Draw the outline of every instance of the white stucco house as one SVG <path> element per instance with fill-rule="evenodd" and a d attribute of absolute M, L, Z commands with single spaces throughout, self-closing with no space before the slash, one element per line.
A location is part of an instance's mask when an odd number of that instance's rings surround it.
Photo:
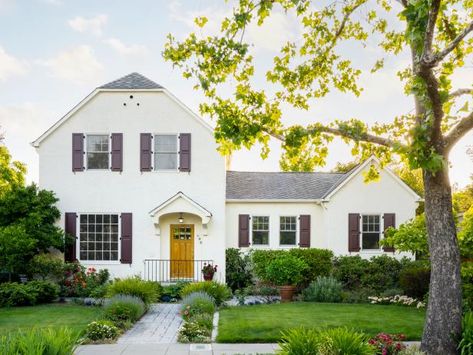
<path fill-rule="evenodd" d="M 67 247 L 65 260 L 78 260 L 87 266 L 108 268 L 113 276 L 140 275 L 145 278 L 163 281 L 182 279 L 201 280 L 204 262 L 218 265 L 217 279 L 225 280 L 225 248 L 295 248 L 310 247 L 331 249 L 336 255 L 361 255 L 366 257 L 388 253 L 399 257 L 397 251 L 380 249 L 379 242 L 386 227 L 402 223 L 414 216 L 419 197 L 390 170 L 381 168 L 381 180 L 367 184 L 363 182 L 362 172 L 378 162 L 373 157 L 348 173 L 320 173 L 248 172 L 226 171 L 224 158 L 217 151 L 211 127 L 163 87 L 137 73 L 133 73 L 96 89 L 32 143 L 39 155 L 39 183 L 41 188 L 54 191 L 59 198 L 58 207 L 62 214 L 60 223 L 76 241 Z"/>

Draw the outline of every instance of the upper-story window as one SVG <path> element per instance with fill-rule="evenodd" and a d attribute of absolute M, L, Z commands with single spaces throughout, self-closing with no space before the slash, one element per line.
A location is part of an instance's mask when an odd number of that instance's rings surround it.
<path fill-rule="evenodd" d="M 269 245 L 269 216 L 252 216 L 252 245 Z"/>
<path fill-rule="evenodd" d="M 362 215 L 362 250 L 368 250 L 372 249 L 377 250 L 380 248 L 379 244 L 381 227 L 380 229 L 380 215 Z"/>
<path fill-rule="evenodd" d="M 164 135 L 155 135 L 154 144 L 154 170 L 178 170 L 178 134 L 166 134 Z"/>
<path fill-rule="evenodd" d="M 86 135 L 86 145 L 87 169 L 91 170 L 94 169 L 109 169 L 110 159 L 110 139 L 109 135 Z"/>
<path fill-rule="evenodd" d="M 296 245 L 296 239 L 297 219 L 295 216 L 280 216 L 280 245 L 289 245 L 293 246 Z"/>

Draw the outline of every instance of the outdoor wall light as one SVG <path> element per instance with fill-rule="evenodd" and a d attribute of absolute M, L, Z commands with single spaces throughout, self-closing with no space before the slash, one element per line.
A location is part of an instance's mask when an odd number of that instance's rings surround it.
<path fill-rule="evenodd" d="M 181 212 L 179 215 L 178 221 L 180 224 L 184 223 L 184 220 L 183 215 Z"/>

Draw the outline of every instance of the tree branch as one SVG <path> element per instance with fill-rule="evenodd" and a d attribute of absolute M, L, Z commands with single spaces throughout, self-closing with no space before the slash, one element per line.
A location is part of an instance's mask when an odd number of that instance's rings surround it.
<path fill-rule="evenodd" d="M 437 19 L 440 6 L 440 0 L 433 0 L 429 12 L 427 26 L 424 39 L 424 47 L 422 57 L 422 61 L 429 61 L 431 54 L 433 39 L 434 38 L 435 26 Z"/>
<path fill-rule="evenodd" d="M 464 95 L 473 95 L 473 88 L 462 88 L 456 90 L 451 93 L 450 93 L 449 97 L 452 98 L 458 97 Z"/>
<path fill-rule="evenodd" d="M 429 65 L 434 66 L 437 64 L 446 57 L 449 53 L 453 51 L 464 38 L 472 31 L 473 31 L 473 21 L 469 23 L 469 24 L 456 38 L 441 51 L 432 56 L 432 59 L 428 62 L 430 62 Z"/>
<path fill-rule="evenodd" d="M 444 140 L 444 145 L 447 152 L 467 133 L 473 128 L 473 111 L 469 115 L 462 118 L 458 124 L 450 130 L 450 131 L 446 136 Z"/>

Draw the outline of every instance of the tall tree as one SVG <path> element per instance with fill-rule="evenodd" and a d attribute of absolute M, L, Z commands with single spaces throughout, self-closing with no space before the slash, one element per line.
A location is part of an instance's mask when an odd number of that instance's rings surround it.
<path fill-rule="evenodd" d="M 386 164 L 395 153 L 410 163 L 410 168 L 422 168 L 429 249 L 432 267 L 429 300 L 421 348 L 430 354 L 456 354 L 456 338 L 461 330 L 461 299 L 460 258 L 452 209 L 451 188 L 448 173 L 448 155 L 452 148 L 473 126 L 473 113 L 464 102 L 471 99 L 472 88 L 452 88 L 451 75 L 467 61 L 473 50 L 473 41 L 469 35 L 473 29 L 473 5 L 471 0 L 401 0 L 392 4 L 387 0 L 350 0 L 314 3 L 308 0 L 238 0 L 231 14 L 222 21 L 220 34 L 199 38 L 194 32 L 180 42 L 170 34 L 164 52 L 164 58 L 183 70 L 184 77 L 194 79 L 197 87 L 207 98 L 200 106 L 201 113 L 216 118 L 215 137 L 224 155 L 243 146 L 250 147 L 257 142 L 263 145 L 262 156 L 267 156 L 270 137 L 281 140 L 285 157 L 295 157 L 307 150 L 321 166 L 325 162 L 328 144 L 336 135 L 352 145 L 352 153 L 360 158 L 375 154 Z M 313 124 L 286 126 L 282 119 L 284 106 L 288 105 L 295 109 L 308 110 L 312 99 L 320 99 L 332 90 L 360 94 L 359 78 L 362 72 L 350 59 L 359 50 L 341 51 L 343 44 L 364 43 L 374 40 L 391 57 L 409 49 L 411 64 L 399 72 L 406 93 L 414 98 L 415 111 L 392 119 L 390 123 L 379 123 L 369 126 L 363 119 L 337 120 L 327 124 L 327 119 L 314 119 Z M 273 13 L 275 7 L 298 19 L 302 34 L 300 39 L 285 44 L 273 60 L 274 66 L 261 78 L 254 64 L 254 49 L 244 36 L 246 27 L 254 21 L 261 26 Z M 399 21 L 392 24 L 386 20 L 388 12 L 397 12 Z M 196 25 L 203 28 L 208 18 L 200 17 L 195 20 Z M 384 63 L 380 57 L 372 71 L 381 69 Z M 222 87 L 234 89 L 231 95 L 226 95 Z M 264 91 L 258 84 L 265 80 Z"/>
<path fill-rule="evenodd" d="M 0 196 L 13 187 L 19 186 L 23 186 L 25 182 L 24 176 L 26 172 L 26 166 L 22 163 L 17 161 L 13 161 L 8 149 L 4 144 L 4 137 L 0 133 Z"/>

